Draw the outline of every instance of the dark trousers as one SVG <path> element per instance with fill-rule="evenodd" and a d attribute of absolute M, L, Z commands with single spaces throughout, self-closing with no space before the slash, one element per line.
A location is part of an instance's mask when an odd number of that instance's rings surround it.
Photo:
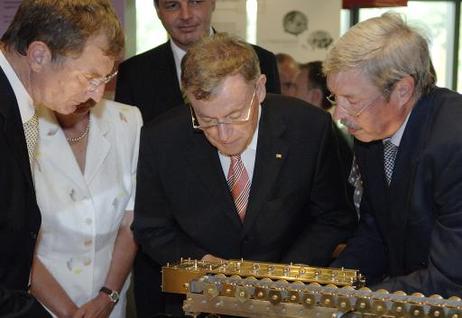
<path fill-rule="evenodd" d="M 138 251 L 134 264 L 134 294 L 137 314 L 137 318 L 170 317 L 184 317 L 184 313 L 182 309 L 183 302 L 185 298 L 184 295 L 168 294 L 162 293 L 161 288 L 161 266 L 153 261 L 145 254 L 141 251 Z"/>

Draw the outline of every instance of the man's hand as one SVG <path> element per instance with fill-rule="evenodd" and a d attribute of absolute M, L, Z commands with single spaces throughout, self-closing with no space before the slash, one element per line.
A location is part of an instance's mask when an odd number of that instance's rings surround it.
<path fill-rule="evenodd" d="M 104 294 L 105 293 L 100 292 L 95 298 L 80 307 L 76 312 L 72 318 L 108 318 L 115 304 L 109 299 L 108 295 Z"/>

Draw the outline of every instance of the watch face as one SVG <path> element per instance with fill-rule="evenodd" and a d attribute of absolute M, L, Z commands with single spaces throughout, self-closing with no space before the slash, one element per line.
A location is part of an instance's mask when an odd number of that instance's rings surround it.
<path fill-rule="evenodd" d="M 115 291 L 112 291 L 112 292 L 109 296 L 113 302 L 117 302 L 119 299 L 119 293 Z"/>
<path fill-rule="evenodd" d="M 119 299 L 119 294 L 118 292 L 105 287 L 102 287 L 100 290 L 100 292 L 102 292 L 108 295 L 108 296 L 113 303 L 116 303 Z"/>

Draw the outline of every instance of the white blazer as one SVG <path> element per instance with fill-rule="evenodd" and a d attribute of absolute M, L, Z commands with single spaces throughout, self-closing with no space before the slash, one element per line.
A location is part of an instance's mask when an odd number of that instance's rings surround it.
<path fill-rule="evenodd" d="M 141 115 L 138 108 L 107 100 L 103 100 L 91 110 L 85 170 L 83 175 L 53 112 L 41 108 L 39 120 L 40 137 L 37 158 L 34 165 L 34 177 L 37 199 L 42 215 L 42 225 L 36 253 L 40 259 L 78 306 L 82 305 L 96 296 L 104 283 L 111 263 L 113 248 L 120 224 L 125 212 L 134 208 L 135 180 L 139 146 L 140 130 L 142 123 Z M 120 300 L 113 310 L 111 317 L 125 317 L 127 280 L 121 294 Z"/>

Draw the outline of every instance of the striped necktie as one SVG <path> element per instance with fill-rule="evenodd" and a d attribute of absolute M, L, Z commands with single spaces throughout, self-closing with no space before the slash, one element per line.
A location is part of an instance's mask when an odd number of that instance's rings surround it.
<path fill-rule="evenodd" d="M 242 222 L 244 220 L 249 196 L 250 188 L 250 180 L 248 174 L 242 161 L 240 155 L 231 156 L 231 161 L 229 170 L 227 178 L 228 185 L 233 198 L 239 216 Z"/>

